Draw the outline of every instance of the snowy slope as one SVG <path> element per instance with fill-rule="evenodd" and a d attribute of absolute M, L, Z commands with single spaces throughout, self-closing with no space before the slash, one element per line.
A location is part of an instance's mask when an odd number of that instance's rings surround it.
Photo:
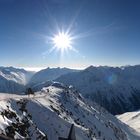
<path fill-rule="evenodd" d="M 2 133 L 8 136 L 13 137 L 16 139 L 30 138 L 34 140 L 39 139 L 58 140 L 58 137 L 67 137 L 72 123 L 75 125 L 76 140 L 139 140 L 140 138 L 138 135 L 134 135 L 135 131 L 131 129 L 121 122 L 102 108 L 98 106 L 94 105 L 94 106 L 89 105 L 87 101 L 74 89 L 70 87 L 62 86 L 63 85 L 55 82 L 54 86 L 50 86 L 46 88 L 44 88 L 40 91 L 35 93 L 37 95 L 28 97 L 25 95 L 7 95 L 1 93 L 0 110 L 1 113 L 0 118 L 0 129 Z"/>
<path fill-rule="evenodd" d="M 60 67 L 56 68 L 48 68 L 50 67 L 47 68 L 42 70 L 36 73 L 31 79 L 29 83 L 29 85 L 34 85 L 39 83 L 48 81 L 49 80 L 53 80 L 61 76 L 62 75 L 69 73 L 78 71 L 79 70 L 75 70 L 66 68 L 58 68 Z"/>
<path fill-rule="evenodd" d="M 34 73 L 32 72 L 25 71 L 24 69 L 19 69 L 12 67 L 0 67 L 0 92 L 16 93 L 22 92 L 25 87 L 25 86 L 28 82 Z"/>
<path fill-rule="evenodd" d="M 137 111 L 133 112 L 129 112 L 119 115 L 117 115 L 117 118 L 121 120 L 121 121 L 125 123 L 129 126 L 133 128 L 140 134 L 140 111 Z"/>
<path fill-rule="evenodd" d="M 83 96 L 88 98 L 96 102 L 107 109 L 109 111 L 114 114 L 119 114 L 123 113 L 127 111 L 132 111 L 140 108 L 140 66 L 117 67 L 106 67 L 108 66 L 102 67 L 104 66 L 96 67 L 91 66 L 80 72 L 74 72 L 69 74 L 63 75 L 56 79 L 56 81 L 61 82 L 68 85 L 72 85 L 78 89 L 83 95 Z"/>
<path fill-rule="evenodd" d="M 0 76 L 4 77 L 5 79 L 13 81 L 17 83 L 22 84 L 24 85 L 28 83 L 31 77 L 33 76 L 34 72 L 23 70 L 25 69 L 20 69 L 12 67 L 0 67 Z"/>

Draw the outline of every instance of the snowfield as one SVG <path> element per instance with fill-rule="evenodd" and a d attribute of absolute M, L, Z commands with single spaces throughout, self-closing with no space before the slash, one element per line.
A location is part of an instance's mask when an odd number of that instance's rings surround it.
<path fill-rule="evenodd" d="M 0 93 L 0 111 L 1 112 L 0 119 L 0 130 L 1 134 L 2 134 L 15 139 L 26 139 L 28 138 L 34 140 L 58 140 L 58 137 L 62 137 L 67 138 L 70 130 L 71 124 L 74 124 L 75 128 L 76 140 L 139 140 L 140 136 L 132 129 L 125 125 L 104 109 L 97 105 L 91 106 L 76 90 L 71 87 L 63 86 L 62 84 L 60 88 L 58 83 L 53 84 L 55 85 L 44 88 L 40 91 L 36 92 L 35 95 L 29 95 L 31 96 L 23 95 L 6 94 Z"/>
<path fill-rule="evenodd" d="M 126 123 L 126 124 L 134 129 L 140 134 L 140 111 L 136 111 L 132 112 L 128 112 L 120 115 L 117 115 L 117 118 L 121 120 L 122 122 Z"/>

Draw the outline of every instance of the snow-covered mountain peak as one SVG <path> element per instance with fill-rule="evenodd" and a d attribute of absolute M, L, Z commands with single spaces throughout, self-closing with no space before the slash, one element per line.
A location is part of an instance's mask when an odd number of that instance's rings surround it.
<path fill-rule="evenodd" d="M 139 137 L 134 135 L 127 127 L 106 111 L 102 108 L 96 105 L 92 106 L 79 94 L 77 90 L 71 87 L 63 86 L 59 87 L 60 82 L 51 86 L 42 88 L 42 91 L 37 92 L 33 95 L 28 96 L 26 95 L 4 95 L 5 100 L 0 101 L 0 113 L 1 111 L 0 119 L 1 123 L 0 128 L 3 133 L 8 136 L 13 137 L 16 139 L 30 138 L 34 140 L 40 138 L 48 140 L 58 140 L 59 137 L 67 138 L 70 130 L 71 124 L 74 124 L 75 130 L 76 140 L 130 140 L 138 140 Z M 22 132 L 19 126 L 21 126 L 24 131 Z"/>
<path fill-rule="evenodd" d="M 30 79 L 33 74 L 33 72 L 29 72 L 24 70 L 25 69 L 21 69 L 12 67 L 0 67 L 0 75 L 6 79 L 9 80 L 13 81 L 17 83 L 25 85 Z"/>
<path fill-rule="evenodd" d="M 92 65 L 88 67 L 84 70 L 94 70 L 92 69 L 97 68 Z"/>
<path fill-rule="evenodd" d="M 23 91 L 24 91 L 25 87 L 25 86 L 33 75 L 34 73 L 35 72 L 30 72 L 23 69 L 20 69 L 12 67 L 0 67 L 0 92 L 11 93 L 19 93 Z"/>

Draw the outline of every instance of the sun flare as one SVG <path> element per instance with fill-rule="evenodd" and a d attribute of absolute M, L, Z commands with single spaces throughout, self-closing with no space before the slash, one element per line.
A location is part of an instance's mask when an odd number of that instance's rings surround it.
<path fill-rule="evenodd" d="M 52 45 L 48 52 L 49 53 L 56 52 L 60 53 L 61 58 L 62 57 L 66 54 L 66 55 L 70 54 L 70 51 L 78 53 L 78 50 L 73 46 L 74 44 L 74 40 L 75 40 L 74 36 L 71 35 L 73 34 L 67 31 L 58 31 L 58 32 L 59 33 L 53 34 L 53 36 L 48 37 L 48 41 L 49 40 L 51 45 Z"/>
<path fill-rule="evenodd" d="M 70 48 L 72 43 L 71 37 L 67 34 L 62 32 L 63 33 L 60 32 L 59 34 L 54 36 L 53 39 L 53 43 L 56 48 L 62 50 Z"/>

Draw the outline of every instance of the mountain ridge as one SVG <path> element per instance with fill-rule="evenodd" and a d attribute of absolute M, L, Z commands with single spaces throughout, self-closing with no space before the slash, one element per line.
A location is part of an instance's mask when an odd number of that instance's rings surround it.
<path fill-rule="evenodd" d="M 97 105 L 92 106 L 74 89 L 70 87 L 64 85 L 60 88 L 53 86 L 45 87 L 40 91 L 35 93 L 35 96 L 19 95 L 10 95 L 4 96 L 3 100 L 0 101 L 0 113 L 1 111 L 0 120 L 0 129 L 5 135 L 15 139 L 24 139 L 29 138 L 32 140 L 40 138 L 46 140 L 58 140 L 58 137 L 62 137 L 67 138 L 71 124 L 74 124 L 75 128 L 75 132 L 77 140 L 99 140 L 97 139 L 104 140 L 138 140 L 140 137 L 134 133 L 134 131 L 130 129 L 124 124 L 118 120 L 101 107 L 99 109 Z M 20 127 L 25 131 L 21 131 Z"/>
<path fill-rule="evenodd" d="M 69 74 L 63 75 L 55 80 L 57 81 L 68 85 L 72 85 L 78 89 L 84 96 L 84 97 L 89 98 L 101 105 L 111 112 L 111 113 L 116 114 L 122 113 L 126 111 L 132 111 L 139 108 L 140 106 L 140 82 L 139 84 L 140 78 L 140 65 L 136 65 L 138 66 L 133 66 L 121 68 L 117 67 L 108 67 L 104 66 L 96 67 L 91 66 L 79 72 L 75 73 L 74 72 Z M 109 108 L 112 106 L 114 106 L 113 108 Z M 116 106 L 119 108 L 114 108 Z"/>
<path fill-rule="evenodd" d="M 71 85 L 75 87 L 82 93 L 84 97 L 88 98 L 92 101 L 96 102 L 105 108 L 110 112 L 114 114 L 120 114 L 129 111 L 133 111 L 140 108 L 140 86 L 139 82 L 140 78 L 140 65 L 135 66 L 112 67 L 106 66 L 101 66 L 97 67 L 93 66 L 90 66 L 83 70 L 76 70 L 64 68 L 47 68 L 36 73 L 31 75 L 29 79 L 28 84 L 25 84 L 25 75 L 29 72 L 22 69 L 18 69 L 11 67 L 0 67 L 0 76 L 1 82 L 0 91 L 3 92 L 15 93 L 19 94 L 19 93 L 23 92 L 29 87 L 33 88 L 35 91 L 40 90 L 41 90 L 42 87 L 51 85 L 53 81 L 57 81 L 64 84 Z M 33 77 L 36 77 L 37 74 L 36 82 L 32 82 Z"/>

